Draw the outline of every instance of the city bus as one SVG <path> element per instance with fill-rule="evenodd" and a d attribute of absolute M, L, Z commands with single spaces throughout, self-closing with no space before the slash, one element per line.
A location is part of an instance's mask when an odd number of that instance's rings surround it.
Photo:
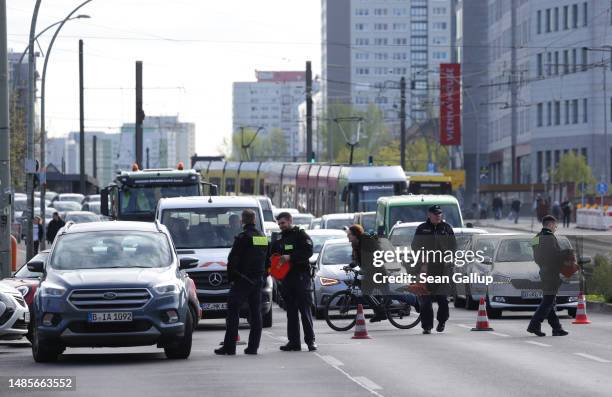
<path fill-rule="evenodd" d="M 452 182 L 452 178 L 441 173 L 425 172 L 406 172 L 406 176 L 408 181 L 408 192 L 414 194 L 441 195 L 449 195 L 453 193 Z"/>

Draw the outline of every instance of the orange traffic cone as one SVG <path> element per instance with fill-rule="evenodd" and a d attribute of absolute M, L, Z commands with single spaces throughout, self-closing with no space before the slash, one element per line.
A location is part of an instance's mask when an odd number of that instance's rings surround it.
<path fill-rule="evenodd" d="M 486 306 L 485 297 L 480 298 L 476 327 L 471 329 L 471 331 L 494 331 L 489 325 L 488 315 L 486 310 Z"/>
<path fill-rule="evenodd" d="M 572 322 L 572 324 L 588 324 L 592 323 L 588 320 L 586 310 L 586 300 L 584 294 L 581 293 L 579 296 L 579 301 L 577 307 L 576 316 L 575 321 Z"/>
<path fill-rule="evenodd" d="M 368 334 L 366 327 L 365 318 L 363 311 L 363 307 L 362 304 L 358 304 L 356 318 L 356 322 L 354 335 L 351 339 L 372 339 Z"/>

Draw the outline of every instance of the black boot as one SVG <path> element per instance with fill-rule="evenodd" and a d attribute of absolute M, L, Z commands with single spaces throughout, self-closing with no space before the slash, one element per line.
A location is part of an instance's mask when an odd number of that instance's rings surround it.
<path fill-rule="evenodd" d="M 285 344 L 287 345 L 280 346 L 280 350 L 283 351 L 301 351 L 301 345 L 292 344 L 290 343 Z"/>
<path fill-rule="evenodd" d="M 537 335 L 539 337 L 543 337 L 547 335 L 543 332 L 542 332 L 540 327 L 532 326 L 531 325 L 527 328 L 527 332 Z"/>
<path fill-rule="evenodd" d="M 555 336 L 565 336 L 569 333 L 561 328 L 560 328 L 558 329 L 553 330 L 552 335 Z"/>
<path fill-rule="evenodd" d="M 218 355 L 235 355 L 235 351 L 230 351 L 225 349 L 225 347 L 221 347 L 219 348 L 214 350 L 214 353 Z"/>

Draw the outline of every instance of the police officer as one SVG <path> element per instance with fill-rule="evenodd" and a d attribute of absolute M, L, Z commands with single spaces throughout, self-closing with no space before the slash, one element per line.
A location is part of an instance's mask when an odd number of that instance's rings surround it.
<path fill-rule="evenodd" d="M 560 272 L 563 261 L 561 248 L 554 234 L 557 228 L 557 219 L 551 215 L 547 215 L 542 218 L 543 229 L 532 239 L 532 247 L 535 261 L 541 270 L 539 272 L 541 280 L 543 295 L 542 301 L 532 317 L 529 325 L 527 331 L 541 337 L 547 335 L 541 331 L 541 323 L 546 318 L 553 330 L 552 336 L 564 336 L 569 333 L 563 329 L 557 316 L 555 307 L 556 295 L 561 284 Z"/>
<path fill-rule="evenodd" d="M 421 271 L 430 276 L 436 277 L 448 275 L 446 263 L 442 260 L 446 251 L 456 251 L 456 241 L 452 227 L 443 220 L 443 213 L 440 205 L 432 205 L 428 210 L 428 220 L 417 227 L 411 246 L 413 251 L 424 250 L 428 261 L 421 262 Z M 438 306 L 437 316 L 438 324 L 436 328 L 436 332 L 444 332 L 445 324 L 449 317 L 449 309 L 447 297 L 450 292 L 450 283 L 427 283 L 429 294 L 421 296 L 421 323 L 423 330 L 423 334 L 430 334 L 433 327 L 433 301 L 437 302 Z"/>
<path fill-rule="evenodd" d="M 213 351 L 219 355 L 235 355 L 239 321 L 239 314 L 242 304 L 248 300 L 250 327 L 248 345 L 244 352 L 245 354 L 256 355 L 259 346 L 262 332 L 261 299 L 263 281 L 266 274 L 266 262 L 268 247 L 267 237 L 255 227 L 255 211 L 247 209 L 242 212 L 243 231 L 235 237 L 233 245 L 228 257 L 228 275 L 231 286 L 228 298 L 228 304 L 226 318 L 226 331 L 223 346 Z"/>
<path fill-rule="evenodd" d="M 311 310 L 312 306 L 312 282 L 310 272 L 309 258 L 313 253 L 313 242 L 306 232 L 298 227 L 294 227 L 291 214 L 287 212 L 281 212 L 276 219 L 281 231 L 280 238 L 271 244 L 271 254 L 280 254 L 282 262 L 290 261 L 291 269 L 283 280 L 280 289 L 283 298 L 286 304 L 287 318 L 287 329 L 288 343 L 279 348 L 283 351 L 301 351 L 299 313 L 304 331 L 304 339 L 309 351 L 317 351 L 313 327 L 313 323 Z"/>

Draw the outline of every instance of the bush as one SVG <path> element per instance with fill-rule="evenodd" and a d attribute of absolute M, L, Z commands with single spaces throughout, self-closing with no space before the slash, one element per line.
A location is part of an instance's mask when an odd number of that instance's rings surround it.
<path fill-rule="evenodd" d="M 592 293 L 603 295 L 606 301 L 612 303 L 612 260 L 609 256 L 597 255 L 595 258 L 595 269 L 592 278 Z"/>

